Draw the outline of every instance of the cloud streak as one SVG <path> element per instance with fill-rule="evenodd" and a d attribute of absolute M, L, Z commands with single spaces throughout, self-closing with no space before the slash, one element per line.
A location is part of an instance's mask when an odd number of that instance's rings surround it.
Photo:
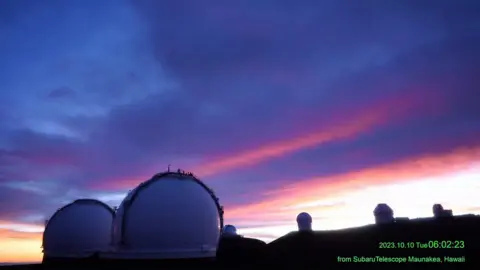
<path fill-rule="evenodd" d="M 396 95 L 389 99 L 382 100 L 381 104 L 371 104 L 370 108 L 363 108 L 356 113 L 352 112 L 347 115 L 354 115 L 354 118 L 350 118 L 344 119 L 332 117 L 323 130 L 307 134 L 281 141 L 268 144 L 254 149 L 232 154 L 210 162 L 206 162 L 191 169 L 197 174 L 203 177 L 206 177 L 224 172 L 233 171 L 239 168 L 245 169 L 246 167 L 260 164 L 269 160 L 286 156 L 291 153 L 314 147 L 318 147 L 333 141 L 341 140 L 353 137 L 372 129 L 391 120 L 399 121 L 403 118 L 410 116 L 411 117 L 416 110 L 423 109 L 428 106 L 431 100 L 440 101 L 437 96 L 433 96 L 419 98 L 416 94 L 412 95 L 409 94 L 401 96 Z M 127 188 L 138 184 L 141 178 L 120 182 L 116 181 L 114 184 L 117 188 Z"/>
<path fill-rule="evenodd" d="M 344 174 L 300 180 L 299 179 L 288 181 L 293 184 L 267 194 L 275 196 L 263 202 L 258 205 L 259 211 L 263 211 L 260 206 L 264 206 L 279 207 L 278 203 L 285 205 L 292 205 L 299 197 L 303 201 L 308 201 L 318 197 L 322 197 L 341 192 L 350 192 L 366 186 L 375 186 L 386 184 L 404 183 L 407 181 L 416 181 L 423 178 L 432 178 L 454 172 L 460 172 L 475 166 L 480 158 L 480 147 L 470 149 L 459 149 L 452 153 L 446 154 L 442 156 L 427 156 L 414 158 L 400 162 Z M 257 209 L 256 204 L 250 207 L 241 207 L 239 211 L 248 215 L 249 209 Z M 232 209 L 228 212 L 235 216 L 236 211 Z"/>

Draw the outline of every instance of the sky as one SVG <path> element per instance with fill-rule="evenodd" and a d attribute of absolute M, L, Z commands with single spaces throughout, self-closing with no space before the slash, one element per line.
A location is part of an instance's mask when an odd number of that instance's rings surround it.
<path fill-rule="evenodd" d="M 396 216 L 413 217 L 431 216 L 433 203 L 439 203 L 459 214 L 480 212 L 480 89 L 480 2 L 475 0 L 314 0 L 201 0 L 0 0 L 0 262 L 40 261 L 41 257 L 41 240 L 44 222 L 62 205 L 83 197 L 99 199 L 112 206 L 118 205 L 130 189 L 170 166 L 192 172 L 213 189 L 225 208 L 225 222 L 236 225 L 243 235 L 269 241 L 295 229 L 295 216 L 305 210 L 313 216 L 315 229 L 336 229 L 372 223 L 375 204 L 385 202 L 393 208 Z"/>

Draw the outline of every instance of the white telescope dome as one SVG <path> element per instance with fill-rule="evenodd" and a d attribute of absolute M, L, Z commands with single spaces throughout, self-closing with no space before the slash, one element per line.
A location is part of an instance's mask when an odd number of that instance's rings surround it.
<path fill-rule="evenodd" d="M 126 259 L 165 259 L 188 258 L 199 258 L 214 257 L 223 224 L 223 209 L 213 191 L 204 184 L 193 175 L 179 170 L 179 172 L 166 172 L 157 174 L 130 192 L 118 208 L 113 225 L 113 243 L 117 252 L 109 256 L 116 256 Z"/>
<path fill-rule="evenodd" d="M 43 252 L 45 257 L 60 258 L 81 258 L 88 257 L 98 252 L 108 249 L 112 232 L 111 227 L 114 215 L 113 209 L 104 203 L 100 201 L 92 199 L 80 199 L 64 206 L 55 212 L 52 217 L 48 220 L 43 235 Z"/>
<path fill-rule="evenodd" d="M 381 203 L 376 206 L 376 207 L 373 212 L 375 217 L 375 220 L 376 224 L 382 224 L 394 222 L 394 213 L 392 208 L 386 204 L 385 203 Z"/>
<path fill-rule="evenodd" d="M 305 212 L 301 212 L 297 217 L 297 222 L 298 230 L 301 231 L 311 231 L 312 229 L 312 218 L 309 214 Z"/>
<path fill-rule="evenodd" d="M 234 236 L 238 236 L 236 227 L 232 225 L 225 225 L 223 229 L 222 237 L 223 236 L 227 237 Z"/>

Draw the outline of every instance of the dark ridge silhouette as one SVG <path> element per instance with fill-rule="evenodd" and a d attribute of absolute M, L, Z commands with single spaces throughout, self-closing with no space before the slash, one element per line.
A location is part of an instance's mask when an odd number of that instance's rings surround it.
<path fill-rule="evenodd" d="M 233 237 L 222 237 L 219 242 L 216 255 L 217 266 L 223 269 L 226 269 L 234 267 L 245 267 L 265 264 L 267 244 L 259 239 L 247 238 L 239 236 L 235 236 Z"/>
<path fill-rule="evenodd" d="M 217 248 L 216 257 L 217 267 L 221 268 L 242 267 L 254 266 L 264 264 L 265 259 L 266 243 L 260 240 L 251 238 L 246 238 L 237 234 L 237 230 L 235 226 L 229 224 L 224 226 Z"/>
<path fill-rule="evenodd" d="M 327 266 L 338 267 L 349 266 L 360 267 L 374 264 L 365 262 L 354 262 L 354 255 L 361 261 L 360 257 L 369 257 L 384 256 L 386 261 L 394 257 L 406 258 L 407 262 L 397 264 L 413 269 L 433 265 L 447 267 L 451 269 L 458 269 L 472 265 L 478 260 L 478 252 L 480 248 L 480 236 L 477 231 L 480 226 L 480 217 L 473 215 L 465 215 L 435 218 L 422 218 L 385 224 L 377 224 L 354 228 L 333 231 L 293 232 L 277 239 L 268 245 L 269 262 L 271 267 L 279 267 L 293 269 L 308 269 L 312 267 L 319 269 Z M 444 263 L 408 262 L 408 257 L 432 257 L 427 260 L 434 260 L 438 257 Z M 445 256 L 452 257 L 465 258 L 465 262 L 446 262 Z M 391 264 L 382 264 L 386 267 Z"/>
<path fill-rule="evenodd" d="M 80 269 L 84 270 L 93 269 L 109 269 L 115 267 L 129 269 L 207 269 L 214 269 L 218 268 L 215 258 L 202 258 L 198 259 L 165 259 L 161 260 L 143 259 L 118 259 L 114 260 L 110 259 L 82 259 L 60 260 L 52 260 L 39 264 L 17 265 L 0 266 L 3 269 L 29 269 L 33 270 L 40 269 L 60 269 L 64 270 L 69 269 Z"/>
<path fill-rule="evenodd" d="M 212 269 L 217 268 L 217 266 L 215 258 L 196 258 L 194 259 L 127 259 L 123 259 L 111 260 L 103 259 L 95 263 L 90 263 L 87 265 L 88 269 L 101 268 L 109 269 L 113 267 L 132 269 L 198 269 Z"/>

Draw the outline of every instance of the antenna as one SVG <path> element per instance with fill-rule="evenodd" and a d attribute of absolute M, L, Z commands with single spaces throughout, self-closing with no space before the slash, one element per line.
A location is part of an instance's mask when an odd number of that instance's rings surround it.
<path fill-rule="evenodd" d="M 168 164 L 168 172 L 170 172 L 170 166 L 172 165 Z"/>

